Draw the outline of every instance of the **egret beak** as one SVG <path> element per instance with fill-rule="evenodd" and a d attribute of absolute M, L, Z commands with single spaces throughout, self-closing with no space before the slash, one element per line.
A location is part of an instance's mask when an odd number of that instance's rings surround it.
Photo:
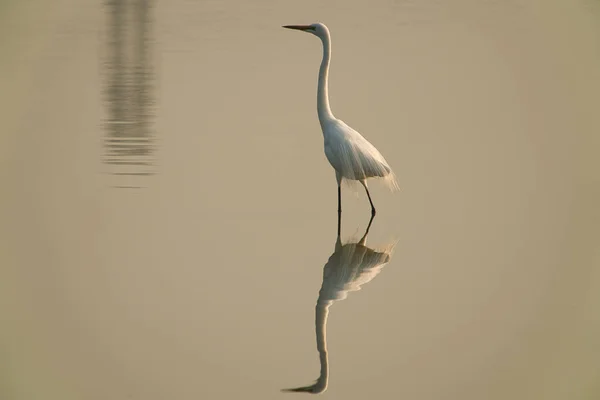
<path fill-rule="evenodd" d="M 305 31 L 309 29 L 310 27 L 310 25 L 284 25 L 286 26 L 281 26 L 284 28 L 298 30 Z"/>

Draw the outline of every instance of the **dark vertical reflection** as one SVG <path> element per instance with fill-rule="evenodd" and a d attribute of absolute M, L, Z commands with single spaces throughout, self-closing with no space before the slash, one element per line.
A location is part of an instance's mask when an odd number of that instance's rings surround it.
<path fill-rule="evenodd" d="M 104 82 L 107 117 L 104 122 L 105 132 L 105 147 L 104 162 L 111 167 L 110 172 L 114 175 L 129 177 L 127 182 L 122 182 L 114 187 L 140 187 L 139 177 L 153 174 L 154 134 L 152 127 L 152 120 L 154 113 L 152 56 L 151 51 L 152 43 L 151 15 L 153 0 L 106 0 L 105 5 L 108 19 L 107 52 L 104 65 L 105 78 Z"/>
<path fill-rule="evenodd" d="M 330 306 L 337 301 L 344 300 L 349 292 L 358 291 L 364 285 L 374 279 L 391 259 L 395 243 L 379 249 L 367 247 L 366 241 L 374 216 L 372 216 L 362 238 L 358 241 L 351 241 L 345 244 L 341 244 L 340 231 L 341 218 L 338 218 L 338 232 L 335 244 L 335 250 L 323 268 L 323 278 L 315 309 L 315 326 L 317 349 L 319 354 L 320 368 L 319 376 L 315 383 L 305 386 L 282 390 L 285 392 L 300 392 L 318 394 L 327 390 L 329 374 L 329 360 L 327 348 L 327 322 Z"/>

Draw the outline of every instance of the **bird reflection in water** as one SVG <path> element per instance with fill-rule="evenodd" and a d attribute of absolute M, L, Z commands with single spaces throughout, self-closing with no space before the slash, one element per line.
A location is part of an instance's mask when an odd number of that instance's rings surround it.
<path fill-rule="evenodd" d="M 366 241 L 374 216 L 372 216 L 362 238 L 357 242 L 351 241 L 345 244 L 341 243 L 340 233 L 341 229 L 341 218 L 338 218 L 338 229 L 335 250 L 325 265 L 323 271 L 323 279 L 315 310 L 316 314 L 315 320 L 316 336 L 320 362 L 320 375 L 314 384 L 295 388 L 283 389 L 282 392 L 300 392 L 316 394 L 324 392 L 327 388 L 329 372 L 326 329 L 329 307 L 336 301 L 344 300 L 350 292 L 361 290 L 361 286 L 373 280 L 390 260 L 396 242 L 378 249 L 367 247 Z"/>
<path fill-rule="evenodd" d="M 106 116 L 104 120 L 105 138 L 104 164 L 110 167 L 109 171 L 119 183 L 112 186 L 119 188 L 140 188 L 140 177 L 153 175 L 155 133 L 153 127 L 153 118 L 155 110 L 154 75 L 152 48 L 154 44 L 152 36 L 153 13 L 154 0 L 104 0 L 107 17 L 106 54 L 103 61 L 104 89 L 106 103 Z"/>

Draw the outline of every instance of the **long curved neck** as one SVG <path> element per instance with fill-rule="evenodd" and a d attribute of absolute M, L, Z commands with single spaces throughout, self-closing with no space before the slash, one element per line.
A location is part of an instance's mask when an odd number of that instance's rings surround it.
<path fill-rule="evenodd" d="M 328 91 L 328 76 L 331 57 L 331 41 L 328 31 L 327 34 L 321 38 L 323 46 L 323 56 L 319 72 L 317 96 L 317 108 L 319 120 L 323 127 L 324 122 L 328 120 L 335 119 L 330 109 Z"/>

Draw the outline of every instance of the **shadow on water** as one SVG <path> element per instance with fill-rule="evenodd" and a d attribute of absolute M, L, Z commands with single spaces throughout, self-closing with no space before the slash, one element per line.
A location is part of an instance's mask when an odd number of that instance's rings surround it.
<path fill-rule="evenodd" d="M 324 392 L 327 388 L 329 372 L 326 329 L 328 315 L 330 306 L 336 301 L 344 300 L 350 292 L 359 291 L 361 287 L 375 278 L 390 260 L 396 243 L 393 243 L 378 249 L 367 247 L 366 241 L 374 216 L 372 216 L 362 238 L 358 242 L 351 241 L 345 244 L 341 244 L 340 232 L 341 218 L 338 218 L 338 230 L 334 252 L 329 258 L 323 269 L 323 279 L 315 310 L 315 326 L 320 365 L 320 375 L 314 384 L 295 388 L 283 389 L 282 392 L 300 392 L 316 394 Z"/>
<path fill-rule="evenodd" d="M 109 172 L 120 181 L 112 187 L 127 188 L 141 188 L 140 179 L 154 174 L 154 136 L 152 128 L 152 118 L 154 114 L 153 80 L 154 76 L 151 50 L 152 44 L 152 18 L 153 0 L 107 0 L 104 4 L 106 9 L 108 29 L 107 42 L 107 53 L 104 58 L 103 66 L 104 76 L 104 89 L 107 117 L 104 121 L 105 141 L 104 163 L 110 167 Z"/>

